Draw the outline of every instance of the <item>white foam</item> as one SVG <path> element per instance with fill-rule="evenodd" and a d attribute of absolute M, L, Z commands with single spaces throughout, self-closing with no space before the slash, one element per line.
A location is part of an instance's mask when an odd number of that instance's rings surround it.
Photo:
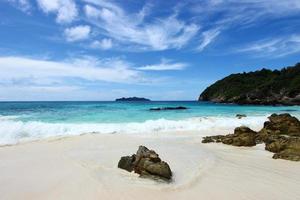
<path fill-rule="evenodd" d="M 263 126 L 263 122 L 267 120 L 267 116 L 257 116 L 255 117 L 248 117 L 241 119 L 226 117 L 207 117 L 191 118 L 183 120 L 168 120 L 166 119 L 150 120 L 140 123 L 86 123 L 82 124 L 78 123 L 77 124 L 67 123 L 49 123 L 33 121 L 27 122 L 18 121 L 3 117 L 0 118 L 0 144 L 12 144 L 27 140 L 32 140 L 56 136 L 79 135 L 79 134 L 95 132 L 96 133 L 106 133 L 143 134 L 160 133 L 174 131 L 197 131 L 201 135 L 209 135 L 227 133 L 231 132 L 235 127 L 243 125 L 247 126 L 255 130 L 259 130 Z"/>

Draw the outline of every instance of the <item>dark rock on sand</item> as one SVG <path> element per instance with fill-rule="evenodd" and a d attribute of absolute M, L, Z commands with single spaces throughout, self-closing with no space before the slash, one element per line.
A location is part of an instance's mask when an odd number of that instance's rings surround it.
<path fill-rule="evenodd" d="M 155 108 L 151 108 L 148 110 L 153 111 L 158 111 L 173 110 L 184 110 L 188 109 L 188 108 L 181 106 L 177 106 L 179 107 L 169 107 Z"/>
<path fill-rule="evenodd" d="M 300 121 L 296 118 L 288 114 L 273 114 L 269 117 L 269 121 L 265 122 L 263 129 L 258 132 L 258 133 L 246 127 L 239 127 L 234 130 L 234 134 L 212 136 L 204 137 L 202 143 L 219 142 L 235 146 L 255 146 L 256 144 L 264 142 L 266 150 L 275 153 L 273 156 L 274 159 L 284 159 L 294 161 L 300 161 Z"/>
<path fill-rule="evenodd" d="M 127 156 L 121 157 L 121 158 L 118 165 L 119 168 L 126 170 L 130 172 L 133 171 L 136 173 L 140 174 L 141 177 L 152 178 L 150 179 L 170 180 L 172 177 L 172 173 L 170 168 L 168 164 L 160 159 L 158 154 L 155 151 L 151 150 L 144 146 L 140 146 L 136 154 L 135 154 L 131 156 Z"/>
<path fill-rule="evenodd" d="M 134 167 L 133 163 L 135 160 L 135 155 L 131 155 L 133 156 L 127 156 L 121 157 L 121 158 L 118 164 L 118 168 L 124 169 L 125 170 L 129 172 L 132 172 Z"/>
<path fill-rule="evenodd" d="M 221 143 L 226 144 L 236 146 L 255 146 L 256 144 L 256 142 L 257 132 L 254 131 L 247 127 L 241 126 L 242 127 L 238 127 L 234 130 L 234 134 L 223 135 L 211 136 L 204 137 L 202 143 L 219 142 L 223 142 Z"/>
<path fill-rule="evenodd" d="M 269 117 L 269 121 L 268 121 L 264 123 L 264 127 L 260 132 L 261 134 L 268 135 L 282 135 L 295 136 L 300 137 L 300 122 L 296 117 L 292 117 L 290 114 L 286 113 L 284 114 L 273 114 Z"/>
<path fill-rule="evenodd" d="M 300 138 L 292 137 L 286 137 L 282 136 L 284 137 L 279 137 L 278 139 L 272 140 L 267 141 L 265 149 L 267 150 L 275 153 L 273 157 L 275 159 L 283 159 L 295 161 L 300 161 Z"/>

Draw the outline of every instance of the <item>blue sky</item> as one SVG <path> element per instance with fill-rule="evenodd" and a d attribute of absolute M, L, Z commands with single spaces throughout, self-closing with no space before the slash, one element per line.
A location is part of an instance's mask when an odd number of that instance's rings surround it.
<path fill-rule="evenodd" d="M 0 0 L 0 100 L 110 100 L 125 96 L 140 96 L 158 100 L 195 100 L 206 87 L 219 79 L 232 73 L 256 70 L 264 67 L 275 69 L 292 65 L 300 61 L 300 0 L 294 0 L 207 0 L 165 1 L 153 0 L 147 1 L 137 0 Z"/>

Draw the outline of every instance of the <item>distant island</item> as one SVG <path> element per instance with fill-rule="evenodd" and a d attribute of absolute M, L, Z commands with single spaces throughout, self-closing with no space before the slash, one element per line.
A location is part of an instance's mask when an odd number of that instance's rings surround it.
<path fill-rule="evenodd" d="M 198 101 L 209 101 L 221 103 L 251 104 L 262 105 L 300 105 L 300 62 L 294 66 L 284 68 L 280 70 L 273 70 L 263 69 L 255 72 L 232 74 L 216 82 L 204 90 L 199 97 Z"/>
<path fill-rule="evenodd" d="M 119 98 L 114 101 L 152 101 L 150 99 L 137 97 L 127 97 L 129 98 L 122 97 L 124 98 Z"/>

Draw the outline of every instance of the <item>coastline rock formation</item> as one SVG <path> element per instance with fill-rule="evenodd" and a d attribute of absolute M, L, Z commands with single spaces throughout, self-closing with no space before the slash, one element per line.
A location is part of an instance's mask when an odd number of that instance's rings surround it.
<path fill-rule="evenodd" d="M 236 146 L 255 146 L 256 144 L 256 139 L 257 133 L 249 128 L 244 126 L 239 127 L 235 128 L 234 133 L 234 134 L 223 135 L 211 136 L 204 137 L 202 143 L 217 142 L 222 142 L 220 143 Z"/>
<path fill-rule="evenodd" d="M 300 161 L 300 121 L 296 118 L 288 114 L 273 114 L 269 117 L 269 121 L 264 122 L 264 127 L 258 132 L 253 131 L 247 127 L 242 126 L 235 129 L 233 134 L 212 136 L 208 136 L 203 138 L 202 143 L 219 142 L 229 145 L 238 146 L 246 146 L 250 147 L 260 143 L 265 143 L 265 150 L 275 153 L 273 156 L 274 159 L 283 159 L 295 161 Z"/>
<path fill-rule="evenodd" d="M 127 97 L 129 98 L 121 97 L 123 98 L 119 98 L 114 101 L 126 101 L 124 102 L 133 101 L 152 101 L 149 99 L 137 97 Z"/>
<path fill-rule="evenodd" d="M 184 110 L 188 109 L 188 108 L 181 106 L 177 106 L 179 107 L 169 107 L 155 108 L 151 108 L 148 110 L 153 111 L 158 111 L 173 110 Z"/>
<path fill-rule="evenodd" d="M 300 63 L 299 63 L 292 67 L 283 68 L 282 70 L 271 70 L 263 69 L 259 71 L 245 73 L 232 74 L 216 82 L 204 90 L 201 94 L 198 100 L 201 101 L 210 101 L 220 103 L 252 104 L 263 105 L 275 105 L 279 104 L 286 105 L 300 105 Z"/>
<path fill-rule="evenodd" d="M 134 171 L 136 173 L 140 174 L 141 177 L 150 178 L 156 180 L 164 180 L 168 181 L 171 180 L 172 176 L 172 172 L 168 164 L 160 159 L 158 154 L 155 151 L 151 150 L 144 146 L 140 146 L 136 154 L 134 154 L 131 156 L 127 156 L 121 157 L 121 158 L 118 164 L 118 168 L 120 168 L 130 172 Z"/>

